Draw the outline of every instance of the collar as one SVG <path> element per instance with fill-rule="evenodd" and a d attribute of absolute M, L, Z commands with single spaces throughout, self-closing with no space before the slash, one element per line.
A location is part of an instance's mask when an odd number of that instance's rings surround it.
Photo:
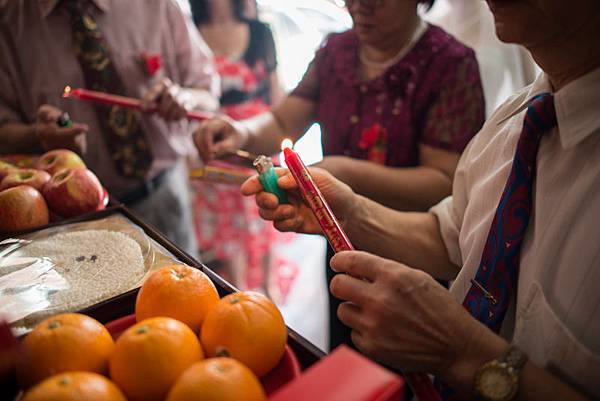
<path fill-rule="evenodd" d="M 600 131 L 600 120 L 595 115 L 596 111 L 600 109 L 600 68 L 597 68 L 555 92 L 553 90 L 548 77 L 545 73 L 541 73 L 530 87 L 520 104 L 517 105 L 514 112 L 498 122 L 499 125 L 526 109 L 533 97 L 546 92 L 554 92 L 554 100 L 556 109 L 558 130 L 562 147 L 566 149 L 573 147 L 594 133 Z"/>
<path fill-rule="evenodd" d="M 38 0 L 43 19 L 44 18 L 48 17 L 60 2 L 60 0 Z M 110 0 L 91 0 L 94 5 L 103 12 L 107 12 L 110 8 Z"/>

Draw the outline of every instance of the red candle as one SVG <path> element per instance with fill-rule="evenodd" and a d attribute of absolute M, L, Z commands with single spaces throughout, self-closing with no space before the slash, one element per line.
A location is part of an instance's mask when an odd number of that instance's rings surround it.
<path fill-rule="evenodd" d="M 335 252 L 354 249 L 350 241 L 340 225 L 327 202 L 318 188 L 308 170 L 301 159 L 298 154 L 289 147 L 285 147 L 284 150 L 285 161 L 288 167 L 298 185 L 301 194 L 315 215 L 325 235 Z M 441 401 L 441 398 L 433 386 L 427 374 L 421 373 L 406 373 L 405 378 L 411 387 L 419 401 Z"/>
<path fill-rule="evenodd" d="M 141 110 L 141 101 L 138 99 L 84 89 L 78 88 L 73 89 L 68 86 L 64 89 L 63 97 L 67 98 L 68 97 L 76 98 L 82 100 L 90 101 L 129 108 Z M 187 111 L 187 119 L 200 121 L 212 117 L 208 114 L 197 111 Z M 157 111 L 157 106 L 154 105 L 143 111 L 153 113 Z"/>
<path fill-rule="evenodd" d="M 336 252 L 354 249 L 348 238 L 319 189 L 316 185 L 311 175 L 298 154 L 287 146 L 284 150 L 285 161 L 289 169 L 298 185 L 301 194 L 317 218 L 322 230 L 332 247 Z"/>

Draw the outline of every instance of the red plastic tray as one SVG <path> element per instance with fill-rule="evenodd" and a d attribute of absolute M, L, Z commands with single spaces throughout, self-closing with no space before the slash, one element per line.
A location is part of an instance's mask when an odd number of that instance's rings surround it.
<path fill-rule="evenodd" d="M 300 365 L 292 349 L 286 344 L 285 352 L 279 364 L 261 380 L 268 396 L 289 382 L 300 376 L 301 372 Z M 107 323 L 105 326 L 115 340 L 128 328 L 136 323 L 135 315 L 129 315 Z"/>

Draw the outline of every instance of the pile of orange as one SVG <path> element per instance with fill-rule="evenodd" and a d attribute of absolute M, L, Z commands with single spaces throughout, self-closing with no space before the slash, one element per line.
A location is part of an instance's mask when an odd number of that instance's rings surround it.
<path fill-rule="evenodd" d="M 220 299 L 214 286 L 208 277 L 199 270 L 183 265 L 170 265 L 152 274 L 141 288 L 136 301 L 136 324 L 127 329 L 115 342 L 104 327 L 92 318 L 79 314 L 61 314 L 41 322 L 23 341 L 24 356 L 18 370 L 20 382 L 26 388 L 31 387 L 25 395 L 24 401 L 66 400 L 153 401 L 181 401 L 185 400 L 230 401 L 236 400 L 261 401 L 266 397 L 258 378 L 264 376 L 277 365 L 284 353 L 287 336 L 285 324 L 279 311 L 274 304 L 261 294 L 247 292 L 238 292 Z"/>

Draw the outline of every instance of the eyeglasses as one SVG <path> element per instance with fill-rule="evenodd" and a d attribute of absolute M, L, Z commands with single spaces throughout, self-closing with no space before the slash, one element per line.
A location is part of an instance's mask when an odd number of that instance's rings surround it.
<path fill-rule="evenodd" d="M 351 8 L 355 3 L 357 3 L 362 7 L 373 10 L 374 9 L 383 5 L 384 1 L 385 0 L 345 0 L 345 5 L 346 3 L 347 8 Z"/>

